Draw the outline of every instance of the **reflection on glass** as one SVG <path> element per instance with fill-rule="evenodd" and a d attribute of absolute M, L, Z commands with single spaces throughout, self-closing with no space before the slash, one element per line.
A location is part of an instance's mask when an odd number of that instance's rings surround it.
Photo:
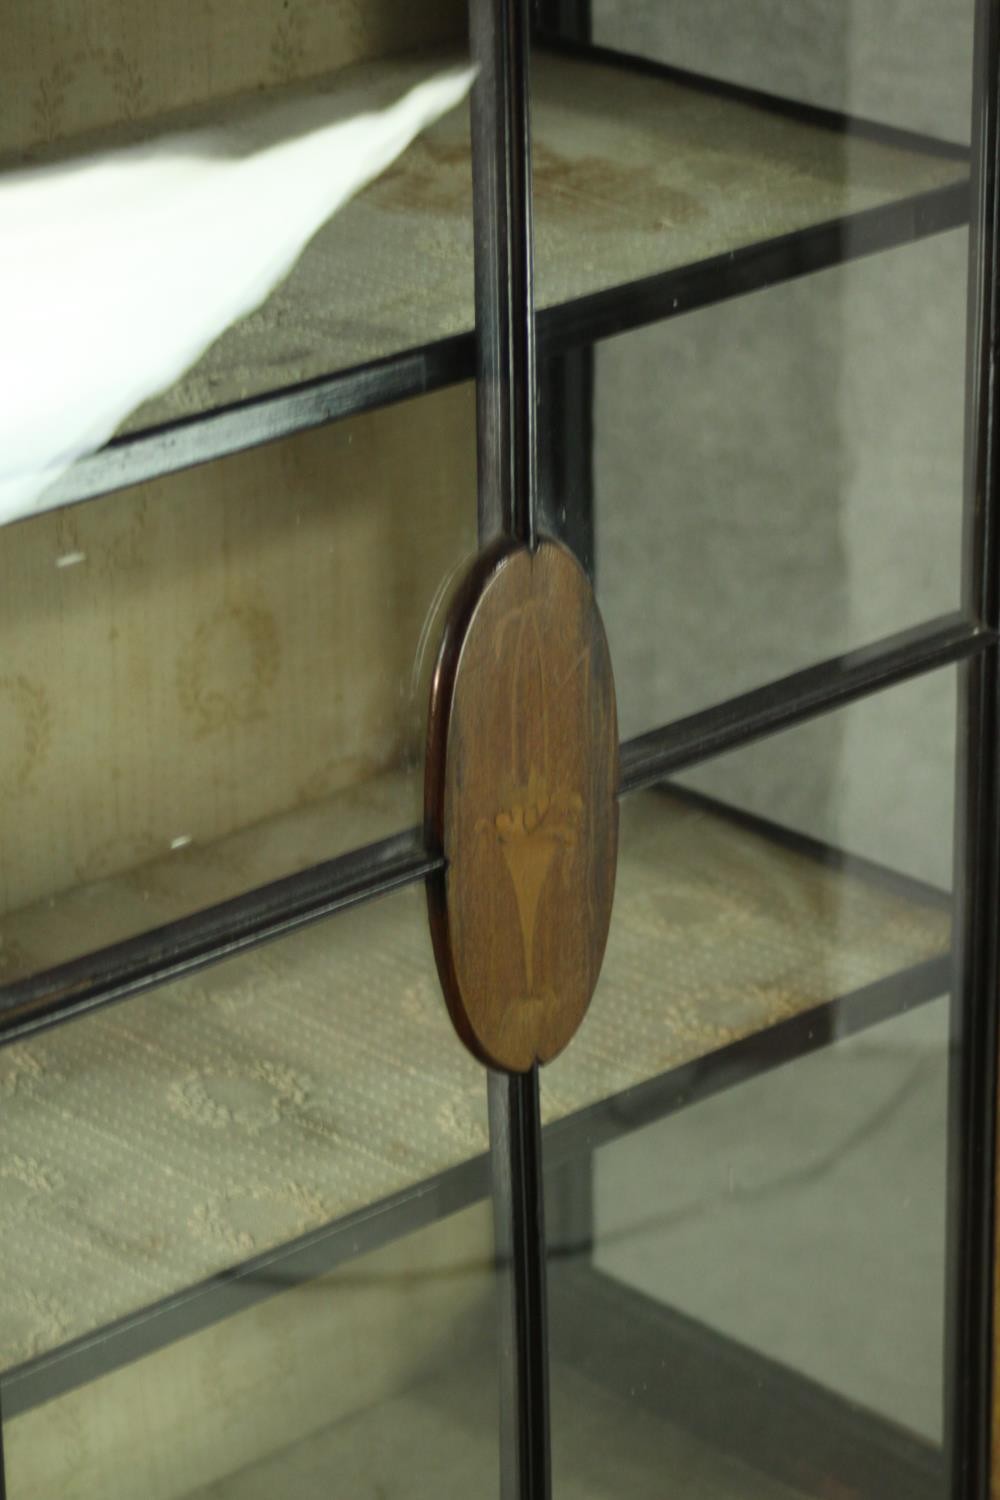
<path fill-rule="evenodd" d="M 491 1214 L 487 1205 L 485 1076 L 453 1036 L 436 984 L 420 888 L 374 902 L 197 976 L 0 1052 L 3 1184 L 0 1207 L 5 1269 L 0 1295 L 0 1367 L 5 1373 L 6 1454 L 11 1498 L 144 1493 L 158 1473 L 167 1493 L 264 1494 L 312 1495 L 337 1472 L 355 1476 L 354 1493 L 386 1493 L 457 1452 L 478 1475 L 496 1468 Z M 218 1275 L 239 1265 L 248 1272 L 235 1286 Z M 114 1325 L 147 1309 L 131 1330 Z"/>
<path fill-rule="evenodd" d="M 709 764 L 677 785 L 624 800 L 619 893 L 604 971 L 590 1012 L 573 1044 L 542 1076 L 548 1118 L 559 1115 L 584 1072 L 591 1108 L 556 1125 L 546 1140 L 555 1476 L 570 1492 L 586 1462 L 595 1493 L 703 1493 L 715 1500 L 821 1500 L 840 1495 L 889 1500 L 947 1494 L 941 1449 L 944 1367 L 947 1111 L 949 1065 L 950 879 L 955 673 L 947 670 Z"/>
<path fill-rule="evenodd" d="M 0 531 L 0 636 L 4 643 L 0 713 L 0 983 L 134 933 L 419 822 L 426 663 L 435 642 L 426 627 L 439 591 L 474 545 L 475 478 L 473 392 L 462 387 L 339 424 L 79 507 L 46 515 Z"/>

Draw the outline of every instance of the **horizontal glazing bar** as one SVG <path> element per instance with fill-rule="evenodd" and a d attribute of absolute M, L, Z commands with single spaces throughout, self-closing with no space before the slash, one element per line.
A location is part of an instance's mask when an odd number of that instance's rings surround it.
<path fill-rule="evenodd" d="M 678 83 L 819 127 L 958 161 L 969 161 L 971 152 L 967 146 L 836 110 L 826 108 L 744 85 L 730 82 L 640 55 L 600 45 L 553 36 L 543 30 L 538 40 L 545 49 L 582 61 Z"/>
<path fill-rule="evenodd" d="M 969 217 L 969 183 L 959 183 L 754 244 L 693 264 L 581 298 L 539 313 L 539 349 L 542 354 L 558 353 L 580 344 L 606 338 L 732 298 L 777 285 L 965 225 Z"/>
<path fill-rule="evenodd" d="M 361 901 L 384 894 L 424 878 L 441 867 L 442 859 L 425 851 L 420 830 L 412 830 L 303 871 L 164 926 L 45 971 L 0 989 L 0 1047 L 116 1001 L 122 1000 L 282 936 Z"/>
<path fill-rule="evenodd" d="M 995 643 L 997 636 L 957 614 L 944 616 L 795 673 L 626 742 L 621 748 L 621 792 L 628 793 L 653 785 L 681 769 L 789 727 L 926 672 L 976 655 Z"/>
<path fill-rule="evenodd" d="M 292 388 L 113 440 L 105 448 L 76 464 L 50 492 L 46 504 L 60 506 L 74 504 L 223 457 L 347 417 L 405 400 L 472 378 L 475 373 L 475 345 L 472 331 Z"/>

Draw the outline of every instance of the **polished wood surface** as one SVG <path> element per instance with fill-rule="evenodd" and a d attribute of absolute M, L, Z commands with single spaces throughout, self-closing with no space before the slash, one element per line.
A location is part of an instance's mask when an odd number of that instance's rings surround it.
<path fill-rule="evenodd" d="M 617 851 L 618 740 L 614 690 L 606 638 L 589 581 L 570 552 L 547 540 L 534 553 L 505 543 L 477 559 L 452 605 L 432 686 L 426 778 L 427 832 L 447 857 L 446 873 L 429 885 L 429 906 L 436 958 L 449 1013 L 463 1041 L 481 1061 L 509 1071 L 522 1071 L 554 1057 L 571 1039 L 586 1011 L 601 967 L 613 900 Z"/>

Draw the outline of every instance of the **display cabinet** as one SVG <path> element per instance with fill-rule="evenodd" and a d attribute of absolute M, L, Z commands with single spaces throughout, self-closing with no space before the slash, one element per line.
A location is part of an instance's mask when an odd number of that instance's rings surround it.
<path fill-rule="evenodd" d="M 473 100 L 435 125 L 317 235 L 279 291 L 60 481 L 49 508 L 0 530 L 0 1411 L 6 1500 L 353 1495 L 702 1496 L 707 1500 L 987 1500 L 990 1479 L 998 872 L 996 311 L 998 8 L 991 0 L 910 0 L 881 16 L 844 3 L 519 0 L 271 0 L 163 9 L 102 3 L 14 8 L 4 21 L 2 169 L 202 121 L 265 119 L 270 100 L 312 96 L 348 67 L 361 99 L 381 102 L 450 57 L 474 60 Z"/>

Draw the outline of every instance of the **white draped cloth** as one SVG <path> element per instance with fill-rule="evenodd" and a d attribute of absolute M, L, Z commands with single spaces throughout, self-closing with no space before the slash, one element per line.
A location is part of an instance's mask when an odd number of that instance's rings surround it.
<path fill-rule="evenodd" d="M 262 149 L 247 149 L 247 137 L 207 128 L 65 163 L 0 173 L 0 525 L 46 507 L 46 492 L 77 459 L 100 448 L 139 404 L 174 383 L 232 322 L 260 305 L 291 268 L 314 233 L 349 198 L 391 164 L 421 130 L 461 101 L 471 85 L 473 70 L 461 67 L 425 79 L 387 109 L 358 112 L 361 96 L 350 86 L 271 107 L 269 138 L 273 140 L 276 111 L 281 140 Z"/>

